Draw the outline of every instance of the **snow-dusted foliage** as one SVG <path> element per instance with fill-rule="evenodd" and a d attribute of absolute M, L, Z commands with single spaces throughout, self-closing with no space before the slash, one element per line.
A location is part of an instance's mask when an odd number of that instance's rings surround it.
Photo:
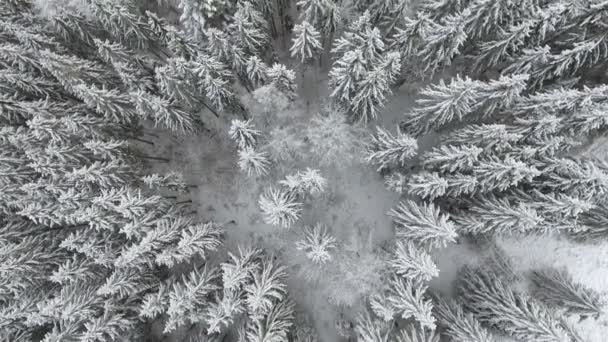
<path fill-rule="evenodd" d="M 262 151 L 256 151 L 252 146 L 246 146 L 238 151 L 238 164 L 241 171 L 246 172 L 249 177 L 259 176 L 263 176 L 268 174 L 269 170 L 270 162 L 267 157 L 266 153 Z"/>
<path fill-rule="evenodd" d="M 390 261 L 389 264 L 397 275 L 405 278 L 416 279 L 427 281 L 439 275 L 439 270 L 431 258 L 426 251 L 417 248 L 413 243 L 409 242 L 398 241 L 396 244 L 396 249 L 393 256 Z"/>
<path fill-rule="evenodd" d="M 432 204 L 424 203 L 419 205 L 410 200 L 408 200 L 400 203 L 397 207 L 390 210 L 387 214 L 392 217 L 396 227 L 396 234 L 398 237 L 410 240 L 421 246 L 428 247 L 445 247 L 449 242 L 454 242 L 457 236 L 454 225 L 449 219 L 449 215 L 441 213 L 438 207 Z"/>
<path fill-rule="evenodd" d="M 570 314 L 577 314 L 585 316 L 597 316 L 603 313 L 605 303 L 601 302 L 600 294 L 589 288 L 574 281 L 567 270 L 550 268 L 532 271 L 531 280 L 534 286 L 534 296 L 549 306 L 563 309 Z"/>
<path fill-rule="evenodd" d="M 424 297 L 427 287 L 418 282 L 397 277 L 393 277 L 389 282 L 389 289 L 384 298 L 385 302 L 392 312 L 404 319 L 413 318 L 421 327 L 435 330 L 435 319 L 432 315 L 432 302 Z"/>
<path fill-rule="evenodd" d="M 492 334 L 484 327 L 480 323 L 474 316 L 466 313 L 460 304 L 453 300 L 446 300 L 442 298 L 438 298 L 434 303 L 434 315 L 437 319 L 437 323 L 445 329 L 443 334 L 447 336 L 453 340 L 465 342 L 495 342 L 496 340 Z"/>
<path fill-rule="evenodd" d="M 341 37 L 335 41 L 331 52 L 338 56 L 329 74 L 330 96 L 336 103 L 342 107 L 357 120 L 365 122 L 375 119 L 386 100 L 386 95 L 391 93 L 390 87 L 399 72 L 401 63 L 400 54 L 386 51 L 380 30 L 372 26 L 369 12 L 365 12 L 362 16 L 355 20 L 351 24 Z"/>
<path fill-rule="evenodd" d="M 446 84 L 443 80 L 424 89 L 421 93 L 424 97 L 417 101 L 417 106 L 406 115 L 406 120 L 400 124 L 408 129 L 406 131 L 418 136 L 439 128 L 454 120 L 460 121 L 467 116 L 475 114 L 486 117 L 512 104 L 520 95 L 525 88 L 528 75 L 515 75 L 510 77 L 504 76 L 497 80 L 488 82 L 475 81 L 467 77 L 463 78 L 458 76 Z"/>
<path fill-rule="evenodd" d="M 502 331 L 518 339 L 530 340 L 563 341 L 573 341 L 575 338 L 569 328 L 564 326 L 564 322 L 554 315 L 554 313 L 540 303 L 534 301 L 524 294 L 516 292 L 508 287 L 493 273 L 483 270 L 467 268 L 462 272 L 459 285 L 459 291 L 463 304 L 479 321 Z"/>
<path fill-rule="evenodd" d="M 346 118 L 343 113 L 335 111 L 330 111 L 325 115 L 318 114 L 314 116 L 306 132 L 310 146 L 310 151 L 314 159 L 318 161 L 321 165 L 338 167 L 350 165 L 357 157 L 358 159 L 363 147 L 361 130 L 356 126 L 351 125 L 346 122 Z"/>
<path fill-rule="evenodd" d="M 296 201 L 294 195 L 289 192 L 279 188 L 278 189 L 268 188 L 260 197 L 258 203 L 264 216 L 264 221 L 269 224 L 280 226 L 287 228 L 291 227 L 295 221 L 299 219 L 302 208 L 302 204 Z"/>
<path fill-rule="evenodd" d="M 324 191 L 328 181 L 322 176 L 319 170 L 308 168 L 306 170 L 297 172 L 296 174 L 287 175 L 285 180 L 280 181 L 279 183 L 288 189 L 289 193 L 296 195 L 300 195 L 309 194 L 314 196 Z"/>
<path fill-rule="evenodd" d="M 311 227 L 309 226 L 305 227 L 303 237 L 302 239 L 296 242 L 296 249 L 297 249 L 306 253 L 306 257 L 310 259 L 315 263 L 323 264 L 332 259 L 330 251 L 335 248 L 337 243 L 336 239 L 327 233 L 326 228 L 323 224 L 319 223 Z"/>
<path fill-rule="evenodd" d="M 266 75 L 268 82 L 274 85 L 275 87 L 289 98 L 293 100 L 296 95 L 296 89 L 297 87 L 295 79 L 295 73 L 282 64 L 276 63 L 269 67 L 266 71 Z"/>
<path fill-rule="evenodd" d="M 397 135 L 393 135 L 389 132 L 379 127 L 378 126 L 376 134 L 372 136 L 371 142 L 368 147 L 368 154 L 366 158 L 366 161 L 371 164 L 378 167 L 378 171 L 393 166 L 401 167 L 405 166 L 406 161 L 416 155 L 418 147 L 416 140 L 401 132 L 397 132 Z"/>
<path fill-rule="evenodd" d="M 308 59 L 312 59 L 323 49 L 320 40 L 320 35 L 311 24 L 304 20 L 302 23 L 298 24 L 294 27 L 294 36 L 292 45 L 290 49 L 292 57 L 298 57 L 303 62 Z"/>
<path fill-rule="evenodd" d="M 245 149 L 247 147 L 255 147 L 261 132 L 255 129 L 251 119 L 246 121 L 237 119 L 233 119 L 228 133 L 232 139 L 236 142 L 237 146 L 241 149 Z"/>

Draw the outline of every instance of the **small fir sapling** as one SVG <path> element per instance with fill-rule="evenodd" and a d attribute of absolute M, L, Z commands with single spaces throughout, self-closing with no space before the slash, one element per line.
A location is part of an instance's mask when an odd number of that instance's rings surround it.
<path fill-rule="evenodd" d="M 440 213 L 440 209 L 431 203 L 423 203 L 419 205 L 410 200 L 401 202 L 397 207 L 390 210 L 388 214 L 394 221 L 396 228 L 396 237 L 403 238 L 409 240 L 423 247 L 440 248 L 444 247 L 449 243 L 455 242 L 457 235 L 453 224 L 449 219 L 449 215 Z"/>
<path fill-rule="evenodd" d="M 307 257 L 317 264 L 323 264 L 332 259 L 331 258 L 330 250 L 336 248 L 337 244 L 336 239 L 327 233 L 326 228 L 323 224 L 318 223 L 312 227 L 307 226 L 304 231 L 303 239 L 296 242 L 296 249 L 305 252 Z"/>
<path fill-rule="evenodd" d="M 280 226 L 285 228 L 289 228 L 299 219 L 302 208 L 302 203 L 296 202 L 296 198 L 287 191 L 280 189 L 268 188 L 260 197 L 258 203 L 263 213 L 265 222 L 269 224 Z"/>
<path fill-rule="evenodd" d="M 370 164 L 378 166 L 378 172 L 391 166 L 404 167 L 407 160 L 415 156 L 417 152 L 418 146 L 416 139 L 412 138 L 405 134 L 399 131 L 397 135 L 393 135 L 383 128 L 377 127 L 377 131 L 375 135 L 372 136 L 371 142 L 368 146 L 368 154 L 365 160 Z"/>
<path fill-rule="evenodd" d="M 255 129 L 251 119 L 246 121 L 237 119 L 233 119 L 229 130 L 229 134 L 232 139 L 236 142 L 237 146 L 241 149 L 248 147 L 254 148 L 258 141 L 258 137 L 262 133 L 260 131 Z"/>
<path fill-rule="evenodd" d="M 291 100 L 294 100 L 296 96 L 296 89 L 297 87 L 295 73 L 282 64 L 276 63 L 273 66 L 267 69 L 266 74 L 267 80 L 277 88 L 280 91 Z"/>
<path fill-rule="evenodd" d="M 439 270 L 428 253 L 425 251 L 416 247 L 412 242 L 397 241 L 395 250 L 389 264 L 396 274 L 407 279 L 415 279 L 428 281 L 439 275 Z"/>
<path fill-rule="evenodd" d="M 394 172 L 384 177 L 384 181 L 386 189 L 393 191 L 400 194 L 405 193 L 407 189 L 408 176 L 402 173 L 398 172 Z"/>
<path fill-rule="evenodd" d="M 300 171 L 291 175 L 287 175 L 285 180 L 280 181 L 279 183 L 287 188 L 289 193 L 297 196 L 301 196 L 306 194 L 314 196 L 324 191 L 328 181 L 323 177 L 321 175 L 319 170 L 307 168 L 305 171 Z"/>
<path fill-rule="evenodd" d="M 270 162 L 267 157 L 267 153 L 262 151 L 256 151 L 252 146 L 246 146 L 238 151 L 239 160 L 238 163 L 239 167 L 242 171 L 247 173 L 248 177 L 261 176 L 267 175 L 269 171 Z"/>
<path fill-rule="evenodd" d="M 593 290 L 575 281 L 566 269 L 547 268 L 532 271 L 530 279 L 533 285 L 533 296 L 551 307 L 557 308 L 565 310 L 569 314 L 577 314 L 583 316 L 591 316 L 596 317 L 604 313 L 604 303 L 601 302 L 600 294 Z"/>

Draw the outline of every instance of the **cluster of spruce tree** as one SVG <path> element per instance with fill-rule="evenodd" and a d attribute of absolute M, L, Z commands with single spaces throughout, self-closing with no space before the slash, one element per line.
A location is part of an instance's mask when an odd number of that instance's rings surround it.
<path fill-rule="evenodd" d="M 535 234 L 553 234 L 583 242 L 596 242 L 607 239 L 605 199 L 608 183 L 608 167 L 603 160 L 581 153 L 608 128 L 608 92 L 603 71 L 606 65 L 608 9 L 606 2 L 594 1 L 444 1 L 428 0 L 418 5 L 413 14 L 389 27 L 384 38 L 407 60 L 429 75 L 440 73 L 452 64 L 469 76 L 457 75 L 430 85 L 421 90 L 415 107 L 407 112 L 395 135 L 380 129 L 374 137 L 367 160 L 387 174 L 387 186 L 418 201 L 404 200 L 388 214 L 394 219 L 398 241 L 396 254 L 408 257 L 407 262 L 394 262 L 400 275 L 428 279 L 436 269 L 424 251 L 456 241 L 457 237 L 480 239 L 497 236 L 523 237 Z M 568 314 L 595 316 L 603 312 L 597 294 L 577 283 L 563 270 L 540 270 L 533 273 L 531 295 L 514 290 L 513 281 L 505 278 L 500 269 L 470 269 L 463 270 L 459 284 L 461 303 L 438 300 L 434 312 L 441 330 L 454 341 L 494 341 L 484 326 L 494 328 L 519 340 L 550 341 L 579 341 L 580 337 L 564 318 Z M 416 138 L 434 139 L 439 142 L 428 150 L 417 152 Z M 420 285 L 409 293 L 415 294 L 425 286 Z M 418 313 L 427 307 L 419 302 Z M 390 302 L 377 306 L 385 310 Z"/>
<path fill-rule="evenodd" d="M 62 13 L 50 21 L 38 18 L 27 0 L 9 0 L 0 2 L 0 275 L 0 339 L 4 341 L 142 341 L 148 339 L 152 322 L 162 322 L 165 334 L 196 325 L 202 329 L 201 339 L 222 339 L 233 325 L 245 341 L 285 341 L 294 322 L 293 305 L 286 292 L 285 271 L 271 256 L 255 248 L 240 248 L 225 261 L 214 253 L 222 245 L 223 228 L 214 222 L 200 222 L 188 204 L 188 186 L 179 173 L 147 174 L 145 164 L 151 159 L 165 159 L 147 155 L 145 145 L 152 144 L 144 127 L 159 126 L 185 135 L 206 129 L 202 113 L 207 110 L 217 115 L 237 105 L 232 88 L 233 74 L 223 58 L 210 44 L 205 46 L 152 12 L 145 12 L 128 1 L 90 0 L 82 13 Z M 279 66 L 273 75 L 277 80 L 285 75 Z"/>

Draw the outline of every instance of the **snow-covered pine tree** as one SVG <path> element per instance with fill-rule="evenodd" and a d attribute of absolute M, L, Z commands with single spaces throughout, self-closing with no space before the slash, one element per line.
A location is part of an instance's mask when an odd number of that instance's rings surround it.
<path fill-rule="evenodd" d="M 575 281 L 566 269 L 549 268 L 532 271 L 530 278 L 534 286 L 533 295 L 542 302 L 552 307 L 563 309 L 570 314 L 578 314 L 584 316 L 592 316 L 596 317 L 604 312 L 603 303 L 601 301 L 599 293 Z"/>
<path fill-rule="evenodd" d="M 236 35 L 238 43 L 249 55 L 259 55 L 269 41 L 268 28 L 268 23 L 262 14 L 254 6 L 250 1 L 242 1 L 237 4 L 237 10 L 233 16 L 233 21 L 228 28 Z"/>
<path fill-rule="evenodd" d="M 323 224 L 318 223 L 311 227 L 307 226 L 304 231 L 303 239 L 296 241 L 296 249 L 305 252 L 307 258 L 311 259 L 314 263 L 321 264 L 325 263 L 331 259 L 330 250 L 336 248 L 337 244 L 335 238 L 327 233 L 326 228 Z"/>
<path fill-rule="evenodd" d="M 280 181 L 279 184 L 280 184 L 287 188 L 288 193 L 293 196 L 316 195 L 324 191 L 327 184 L 327 180 L 321 176 L 320 171 L 315 169 L 308 168 L 304 171 L 300 171 L 294 174 L 287 175 L 285 180 Z"/>
<path fill-rule="evenodd" d="M 435 330 L 435 319 L 432 315 L 432 302 L 423 296 L 428 287 L 416 281 L 407 280 L 397 277 L 392 277 L 389 282 L 389 289 L 387 295 L 387 302 L 395 313 L 405 319 L 413 318 L 423 328 L 427 328 L 431 330 Z"/>
<path fill-rule="evenodd" d="M 163 197 L 158 194 L 185 190 L 185 184 L 174 176 L 146 175 L 144 167 L 146 161 L 128 141 L 138 138 L 142 121 L 149 118 L 170 126 L 182 116 L 189 117 L 190 113 L 161 113 L 169 108 L 168 102 L 150 100 L 139 105 L 127 88 L 139 70 L 149 71 L 144 60 L 160 51 L 169 52 L 159 34 L 174 35 L 161 20 L 149 21 L 138 15 L 129 4 L 95 1 L 91 16 L 63 15 L 51 25 L 34 16 L 28 1 L 23 1 L 15 14 L 6 1 L 0 4 L 0 11 L 12 12 L 1 20 L 31 26 L 21 34 L 10 30 L 0 33 L 2 74 L 0 90 L 10 87 L 11 100 L 3 102 L 0 141 L 2 200 L 0 206 L 0 239 L 8 245 L 2 251 L 3 269 L 11 269 L 2 284 L 13 290 L 4 294 L 2 313 L 1 335 L 9 341 L 52 340 L 145 340 L 146 336 L 138 335 L 146 321 L 166 312 L 169 318 L 168 330 L 190 321 L 202 309 L 196 305 L 207 301 L 204 289 L 217 286 L 199 270 L 191 271 L 194 262 L 209 255 L 220 243 L 221 234 L 215 225 L 200 224 L 185 214 L 184 205 L 177 205 L 174 196 Z M 181 264 L 188 277 L 167 279 L 171 266 Z M 166 95 L 156 85 L 146 88 L 146 95 L 162 98 Z M 46 44 L 31 33 L 41 32 Z M 122 48 L 115 39 L 131 49 Z M 163 57 L 154 62 L 162 65 Z M 18 74 L 26 75 L 16 82 Z"/>
<path fill-rule="evenodd" d="M 267 153 L 262 151 L 256 151 L 252 146 L 246 146 L 238 151 L 238 158 L 239 156 L 238 164 L 241 171 L 246 172 L 248 177 L 256 177 L 268 175 L 269 171 L 270 161 L 268 160 Z"/>
<path fill-rule="evenodd" d="M 278 341 L 286 341 L 289 330 L 293 324 L 294 316 L 294 304 L 290 299 L 286 299 L 275 304 L 267 314 L 262 317 L 253 320 L 247 324 L 246 337 L 246 341 L 251 342 Z"/>
<path fill-rule="evenodd" d="M 246 71 L 247 55 L 240 45 L 233 41 L 230 36 L 224 32 L 214 27 L 209 27 L 204 32 L 207 42 L 206 47 L 210 55 L 214 56 L 223 63 L 228 66 L 239 75 L 244 75 Z"/>
<path fill-rule="evenodd" d="M 303 63 L 307 60 L 314 59 L 318 53 L 322 50 L 322 45 L 320 41 L 320 33 L 306 20 L 295 26 L 293 31 L 294 35 L 292 45 L 290 49 L 292 57 L 296 57 Z"/>
<path fill-rule="evenodd" d="M 370 13 L 366 11 L 363 15 L 353 22 L 340 38 L 335 41 L 331 52 L 337 56 L 329 75 L 329 83 L 331 92 L 330 97 L 357 120 L 366 122 L 376 118 L 377 112 L 385 102 L 385 93 L 390 93 L 390 86 L 394 81 L 400 64 L 399 53 L 387 53 L 379 29 L 370 25 Z"/>
<path fill-rule="evenodd" d="M 493 335 L 484 327 L 480 323 L 472 314 L 465 312 L 460 304 L 453 300 L 448 300 L 441 298 L 437 298 L 434 302 L 433 309 L 433 313 L 439 325 L 445 329 L 442 334 L 449 337 L 452 341 L 473 342 L 495 342 Z"/>
<path fill-rule="evenodd" d="M 422 163 L 425 169 L 435 170 L 441 172 L 470 171 L 484 149 L 474 146 L 469 146 L 463 145 L 459 146 L 449 145 L 442 145 L 439 147 L 435 147 L 431 150 L 423 154 L 422 159 Z"/>
<path fill-rule="evenodd" d="M 330 0 L 298 0 L 297 5 L 300 9 L 300 15 L 302 20 L 309 23 L 321 31 L 325 39 L 335 32 L 336 32 L 342 20 L 338 4 Z"/>
<path fill-rule="evenodd" d="M 270 188 L 260 196 L 258 203 L 264 215 L 264 221 L 269 224 L 281 226 L 285 228 L 288 228 L 299 219 L 302 203 L 296 202 L 296 199 L 289 192 L 282 189 L 276 189 Z"/>
<path fill-rule="evenodd" d="M 435 74 L 440 68 L 451 65 L 453 58 L 459 53 L 468 37 L 466 32 L 464 26 L 470 13 L 466 8 L 463 12 L 451 14 L 444 17 L 441 23 L 429 26 L 425 35 L 423 44 L 417 54 L 421 61 L 423 71 L 429 75 Z"/>
<path fill-rule="evenodd" d="M 271 67 L 266 69 L 266 77 L 269 83 L 270 83 L 290 99 L 293 100 L 296 96 L 296 91 L 297 87 L 295 73 L 282 64 L 276 63 Z"/>
<path fill-rule="evenodd" d="M 458 287 L 460 296 L 465 307 L 471 313 L 482 323 L 498 329 L 518 339 L 564 342 L 574 341 L 574 337 L 564 327 L 561 321 L 548 309 L 541 304 L 533 301 L 526 295 L 516 292 L 509 288 L 495 275 L 479 269 L 465 268 L 461 274 Z"/>
<path fill-rule="evenodd" d="M 266 82 L 267 76 L 267 71 L 268 67 L 259 57 L 255 56 L 250 56 L 246 63 L 246 70 L 247 76 L 249 80 L 253 85 L 255 87 L 262 85 Z"/>
<path fill-rule="evenodd" d="M 399 167 L 405 167 L 406 161 L 416 155 L 418 147 L 417 141 L 409 136 L 400 131 L 395 135 L 380 127 L 376 127 L 377 133 L 373 135 L 370 143 L 368 147 L 368 154 L 366 158 L 366 162 L 378 167 L 378 171 L 394 166 Z"/>
<path fill-rule="evenodd" d="M 228 133 L 232 139 L 236 142 L 237 146 L 241 149 L 248 147 L 255 147 L 258 140 L 257 137 L 261 135 L 261 132 L 255 129 L 250 119 L 246 121 L 241 120 L 237 119 L 233 119 Z"/>
<path fill-rule="evenodd" d="M 399 125 L 406 131 L 418 136 L 440 128 L 448 123 L 456 120 L 460 121 L 465 117 L 474 114 L 485 117 L 489 116 L 501 109 L 506 108 L 516 101 L 526 86 L 527 75 L 513 75 L 508 77 L 504 76 L 497 80 L 486 82 L 473 80 L 467 77 L 463 78 L 458 76 L 454 78 L 447 85 L 442 79 L 438 85 L 432 85 L 426 88 L 421 92 L 424 97 L 418 100 L 415 108 L 406 114 L 406 119 Z"/>
<path fill-rule="evenodd" d="M 141 118 L 146 118 L 154 121 L 155 125 L 159 125 L 184 134 L 193 133 L 197 131 L 201 125 L 200 119 L 193 115 L 191 111 L 186 111 L 175 104 L 176 101 L 165 98 L 140 90 L 139 91 L 130 93 L 130 97 L 135 106 L 137 112 Z"/>
<path fill-rule="evenodd" d="M 393 257 L 389 262 L 389 264 L 396 274 L 407 279 L 416 279 L 426 281 L 428 281 L 439 275 L 439 270 L 428 253 L 424 250 L 417 248 L 412 242 L 397 241 Z"/>
<path fill-rule="evenodd" d="M 254 320 L 270 313 L 274 307 L 280 302 L 286 300 L 286 285 L 284 281 L 286 276 L 286 268 L 275 263 L 272 256 L 265 256 L 261 262 L 261 268 L 252 273 L 251 282 L 244 287 L 245 293 L 245 301 L 248 308 L 248 313 Z"/>
<path fill-rule="evenodd" d="M 512 204 L 506 199 L 497 198 L 493 195 L 487 195 L 478 198 L 468 209 L 460 214 L 452 215 L 452 220 L 458 225 L 458 230 L 463 232 L 477 235 L 486 234 L 496 234 L 503 235 L 518 234 L 522 235 L 541 232 L 546 229 L 543 224 L 543 219 L 535 210 L 525 203 Z"/>
<path fill-rule="evenodd" d="M 423 247 L 445 247 L 449 242 L 454 242 L 457 236 L 453 223 L 449 219 L 449 215 L 441 213 L 439 208 L 432 204 L 424 203 L 419 205 L 409 199 L 400 203 L 397 207 L 390 210 L 388 214 L 393 220 L 396 226 L 396 235 L 401 238 L 407 239 Z"/>

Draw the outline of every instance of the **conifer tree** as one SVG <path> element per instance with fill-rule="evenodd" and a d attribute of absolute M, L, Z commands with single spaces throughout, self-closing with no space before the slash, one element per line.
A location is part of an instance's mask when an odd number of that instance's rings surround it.
<path fill-rule="evenodd" d="M 439 275 L 439 270 L 429 255 L 423 250 L 418 249 L 413 243 L 408 242 L 398 241 L 396 245 L 396 249 L 393 257 L 389 264 L 394 270 L 396 274 L 402 277 L 410 279 L 418 279 L 427 281 Z"/>
<path fill-rule="evenodd" d="M 494 233 L 495 234 L 526 234 L 542 230 L 543 220 L 534 209 L 523 203 L 516 205 L 511 205 L 507 199 L 499 199 L 491 195 L 479 198 L 466 212 L 461 215 L 453 215 L 452 218 L 462 231 L 474 234 Z"/>
<path fill-rule="evenodd" d="M 306 227 L 304 233 L 303 239 L 296 242 L 296 249 L 305 252 L 307 257 L 315 263 L 325 263 L 331 259 L 330 250 L 336 248 L 336 239 L 327 233 L 324 225 L 318 223 L 312 227 Z"/>
<path fill-rule="evenodd" d="M 255 147 L 257 141 L 257 137 L 261 134 L 261 132 L 253 128 L 253 123 L 252 125 L 251 119 L 246 121 L 235 119 L 231 120 L 231 126 L 229 130 L 230 137 L 236 142 L 238 147 L 242 149 L 248 147 Z"/>
<path fill-rule="evenodd" d="M 564 269 L 549 268 L 549 269 L 534 270 L 531 275 L 531 279 L 534 286 L 534 290 L 533 295 L 544 303 L 550 306 L 565 309 L 567 313 L 594 316 L 598 316 L 604 312 L 599 294 L 593 290 L 582 285 L 574 281 L 571 275 Z"/>
<path fill-rule="evenodd" d="M 304 20 L 302 23 L 298 24 L 294 27 L 294 35 L 292 47 L 290 48 L 291 56 L 299 58 L 302 63 L 306 60 L 311 59 L 323 49 L 320 40 L 320 35 L 311 24 Z"/>
<path fill-rule="evenodd" d="M 417 106 L 410 113 L 406 114 L 406 120 L 400 124 L 407 130 L 417 136 L 441 127 L 454 120 L 461 120 L 466 116 L 473 114 L 481 116 L 489 116 L 497 111 L 510 105 L 520 96 L 526 85 L 527 75 L 514 75 L 489 82 L 475 81 L 469 78 L 463 78 L 457 77 L 447 84 L 442 80 L 438 85 L 432 85 L 421 92 L 425 98 L 417 100 Z"/>
<path fill-rule="evenodd" d="M 471 342 L 494 342 L 495 340 L 491 333 L 481 325 L 473 315 L 465 312 L 460 304 L 453 300 L 447 300 L 440 298 L 434 302 L 434 309 L 433 313 L 436 318 L 439 325 L 445 328 L 444 334 L 454 341 Z"/>
<path fill-rule="evenodd" d="M 295 74 L 292 70 L 288 69 L 282 64 L 276 63 L 271 67 L 266 70 L 266 77 L 270 83 L 274 85 L 277 89 L 287 96 L 291 100 L 295 99 L 297 86 L 295 79 Z"/>
<path fill-rule="evenodd" d="M 425 35 L 425 42 L 424 47 L 416 54 L 420 57 L 422 65 L 424 71 L 432 75 L 442 67 L 451 65 L 453 59 L 460 51 L 468 36 L 464 29 L 464 25 L 470 13 L 466 8 L 463 12 L 451 14 L 444 17 L 441 23 L 429 27 Z"/>
<path fill-rule="evenodd" d="M 525 340 L 564 341 L 573 341 L 573 337 L 562 325 L 561 321 L 555 317 L 547 308 L 531 300 L 526 296 L 510 289 L 494 274 L 478 270 L 465 268 L 460 279 L 459 292 L 465 307 L 481 322 L 503 331 L 516 338 Z"/>
<path fill-rule="evenodd" d="M 269 224 L 275 225 L 279 225 L 285 228 L 289 228 L 299 218 L 302 204 L 296 201 L 292 195 L 281 189 L 274 189 L 270 188 L 265 193 L 260 196 L 258 203 L 264 215 L 264 221 Z"/>
<path fill-rule="evenodd" d="M 248 1 L 238 2 L 237 11 L 236 11 L 233 17 L 233 21 L 229 28 L 235 32 L 239 45 L 241 46 L 250 54 L 256 55 L 269 40 L 268 31 L 268 25 L 262 14 Z"/>
<path fill-rule="evenodd" d="M 387 297 L 388 304 L 392 307 L 394 311 L 404 319 L 412 318 L 418 322 L 422 328 L 435 329 L 435 319 L 432 315 L 432 302 L 424 298 L 424 293 L 427 288 L 425 285 L 418 284 L 410 280 L 404 280 L 400 278 L 392 278 L 390 281 L 390 288 Z"/>
<path fill-rule="evenodd" d="M 246 294 L 245 301 L 248 308 L 248 314 L 255 318 L 269 314 L 277 302 L 284 301 L 286 294 L 286 286 L 283 279 L 286 277 L 285 267 L 276 265 L 270 256 L 262 260 L 260 269 L 252 274 L 251 283 L 247 284 L 244 288 Z"/>
<path fill-rule="evenodd" d="M 418 147 L 416 140 L 399 131 L 396 136 L 380 127 L 377 127 L 377 134 L 372 136 L 372 140 L 368 148 L 369 151 L 366 160 L 369 164 L 378 165 L 378 171 L 389 167 L 390 166 L 405 166 L 406 161 L 416 155 Z"/>
<path fill-rule="evenodd" d="M 263 62 L 256 56 L 250 56 L 246 63 L 246 71 L 249 81 L 255 86 L 263 85 L 266 81 L 267 77 L 267 72 L 268 66 Z"/>
<path fill-rule="evenodd" d="M 238 164 L 241 171 L 246 172 L 249 177 L 256 176 L 263 176 L 268 174 L 270 162 L 268 161 L 267 154 L 261 151 L 256 151 L 252 146 L 247 146 L 239 150 L 238 154 L 239 158 Z"/>
<path fill-rule="evenodd" d="M 390 210 L 388 215 L 392 217 L 396 227 L 396 235 L 401 238 L 409 239 L 418 244 L 425 247 L 441 247 L 445 246 L 450 242 L 454 242 L 457 235 L 451 222 L 446 214 L 442 214 L 438 208 L 432 204 L 423 203 L 419 205 L 410 200 L 408 200 L 400 203 L 397 207 Z"/>

